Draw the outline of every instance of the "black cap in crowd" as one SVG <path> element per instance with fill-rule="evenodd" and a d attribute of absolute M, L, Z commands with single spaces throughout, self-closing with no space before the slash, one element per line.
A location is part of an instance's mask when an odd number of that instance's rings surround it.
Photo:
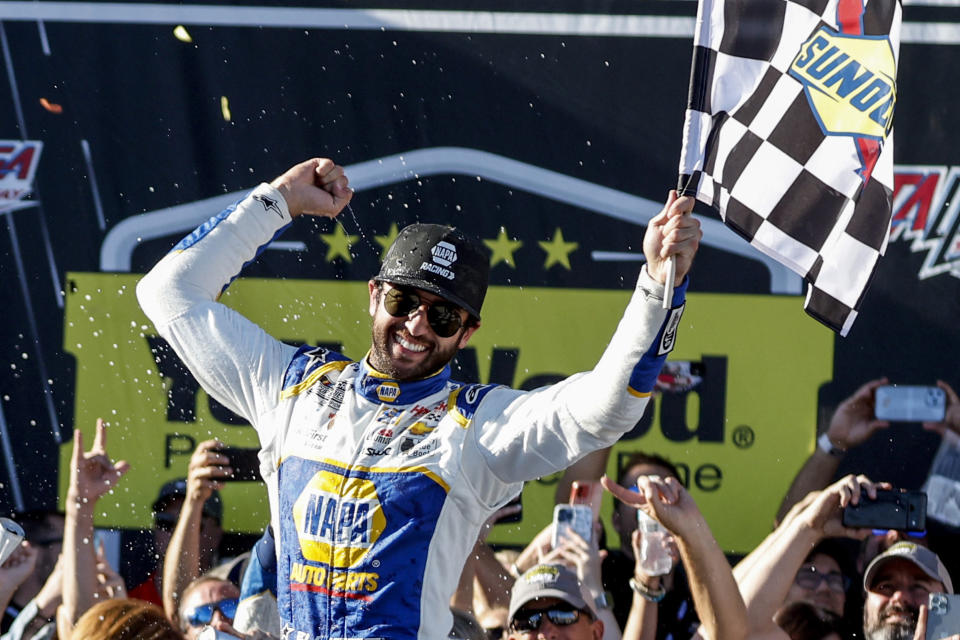
<path fill-rule="evenodd" d="M 455 227 L 435 224 L 416 223 L 403 228 L 388 250 L 378 274 L 374 280 L 417 288 L 432 293 L 458 305 L 478 320 L 488 284 L 490 267 L 489 255 L 485 247 Z"/>
<path fill-rule="evenodd" d="M 175 498 L 186 498 L 186 479 L 174 479 L 164 484 L 161 488 L 157 497 L 152 506 L 153 514 L 161 513 Z M 222 523 L 223 509 L 222 501 L 218 491 L 214 490 L 210 497 L 205 501 L 202 511 L 203 515 L 214 518 L 218 523 Z"/>

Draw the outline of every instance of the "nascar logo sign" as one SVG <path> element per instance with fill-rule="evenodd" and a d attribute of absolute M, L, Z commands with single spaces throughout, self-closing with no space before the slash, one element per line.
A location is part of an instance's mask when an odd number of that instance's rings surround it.
<path fill-rule="evenodd" d="M 888 37 L 842 35 L 826 27 L 820 27 L 802 46 L 790 68 L 790 75 L 802 83 L 812 109 L 826 135 L 853 135 L 883 140 L 890 131 L 896 98 L 895 74 L 897 63 Z"/>
<path fill-rule="evenodd" d="M 302 555 L 308 560 L 323 563 L 338 568 L 354 567 L 365 556 L 384 530 L 386 522 L 374 484 L 370 480 L 345 477 L 329 471 L 321 470 L 312 478 L 294 504 L 293 515 Z"/>
<path fill-rule="evenodd" d="M 34 177 L 42 149 L 42 141 L 0 140 L 0 212 L 9 211 L 32 206 L 37 202 L 24 202 L 23 199 L 32 193 Z"/>

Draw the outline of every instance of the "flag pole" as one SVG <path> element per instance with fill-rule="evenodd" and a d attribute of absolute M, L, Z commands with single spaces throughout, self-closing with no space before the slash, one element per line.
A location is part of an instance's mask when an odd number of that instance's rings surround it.
<path fill-rule="evenodd" d="M 667 261 L 667 270 L 666 281 L 664 284 L 664 295 L 662 303 L 662 309 L 670 309 L 671 307 L 673 295 L 676 270 L 676 255 L 671 255 Z"/>

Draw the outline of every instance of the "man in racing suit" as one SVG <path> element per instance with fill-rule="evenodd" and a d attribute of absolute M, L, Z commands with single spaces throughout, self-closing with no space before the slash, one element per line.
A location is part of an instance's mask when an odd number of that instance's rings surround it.
<path fill-rule="evenodd" d="M 325 158 L 302 162 L 201 226 L 165 256 L 137 286 L 138 302 L 209 395 L 249 421 L 259 434 L 262 475 L 267 483 L 273 526 L 278 538 L 278 600 L 285 638 L 445 638 L 452 622 L 446 606 L 483 521 L 521 490 L 523 482 L 564 468 L 588 452 L 611 445 L 640 418 L 679 323 L 689 269 L 702 234 L 691 212 L 694 200 L 671 195 L 663 212 L 649 224 L 643 245 L 647 260 L 624 316 L 596 368 L 527 393 L 496 386 L 451 381 L 449 361 L 478 328 L 489 263 L 482 248 L 451 227 L 425 225 L 401 233 L 369 287 L 373 334 L 371 351 L 357 362 L 327 349 L 285 345 L 216 300 L 240 269 L 301 213 L 335 217 L 353 197 L 342 168 Z M 668 256 L 676 256 L 676 284 L 670 310 L 661 307 Z"/>

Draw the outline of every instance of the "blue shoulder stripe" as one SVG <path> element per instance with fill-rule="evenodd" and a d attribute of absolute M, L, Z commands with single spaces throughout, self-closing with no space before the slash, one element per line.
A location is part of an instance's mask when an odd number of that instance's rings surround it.
<path fill-rule="evenodd" d="M 182 252 L 194 246 L 211 232 L 224 220 L 235 211 L 238 205 L 250 195 L 248 194 L 200 225 L 173 247 L 172 252 Z M 272 242 L 288 228 L 293 223 L 289 223 L 277 231 L 270 240 L 257 248 L 254 257 L 244 263 L 240 271 L 254 261 L 266 248 Z M 239 271 L 224 285 L 220 292 L 221 295 L 239 275 Z"/>
<path fill-rule="evenodd" d="M 449 410 L 454 418 L 462 427 L 466 428 L 473 417 L 479 405 L 487 394 L 500 385 L 494 384 L 466 384 L 453 391 L 448 402 Z"/>
<path fill-rule="evenodd" d="M 342 370 L 346 364 L 351 363 L 350 359 L 337 352 L 321 347 L 315 347 L 308 345 L 303 345 L 297 351 L 292 358 L 285 372 L 282 387 L 284 395 L 296 395 L 303 383 L 318 375 L 321 369 L 329 371 L 333 369 Z"/>

